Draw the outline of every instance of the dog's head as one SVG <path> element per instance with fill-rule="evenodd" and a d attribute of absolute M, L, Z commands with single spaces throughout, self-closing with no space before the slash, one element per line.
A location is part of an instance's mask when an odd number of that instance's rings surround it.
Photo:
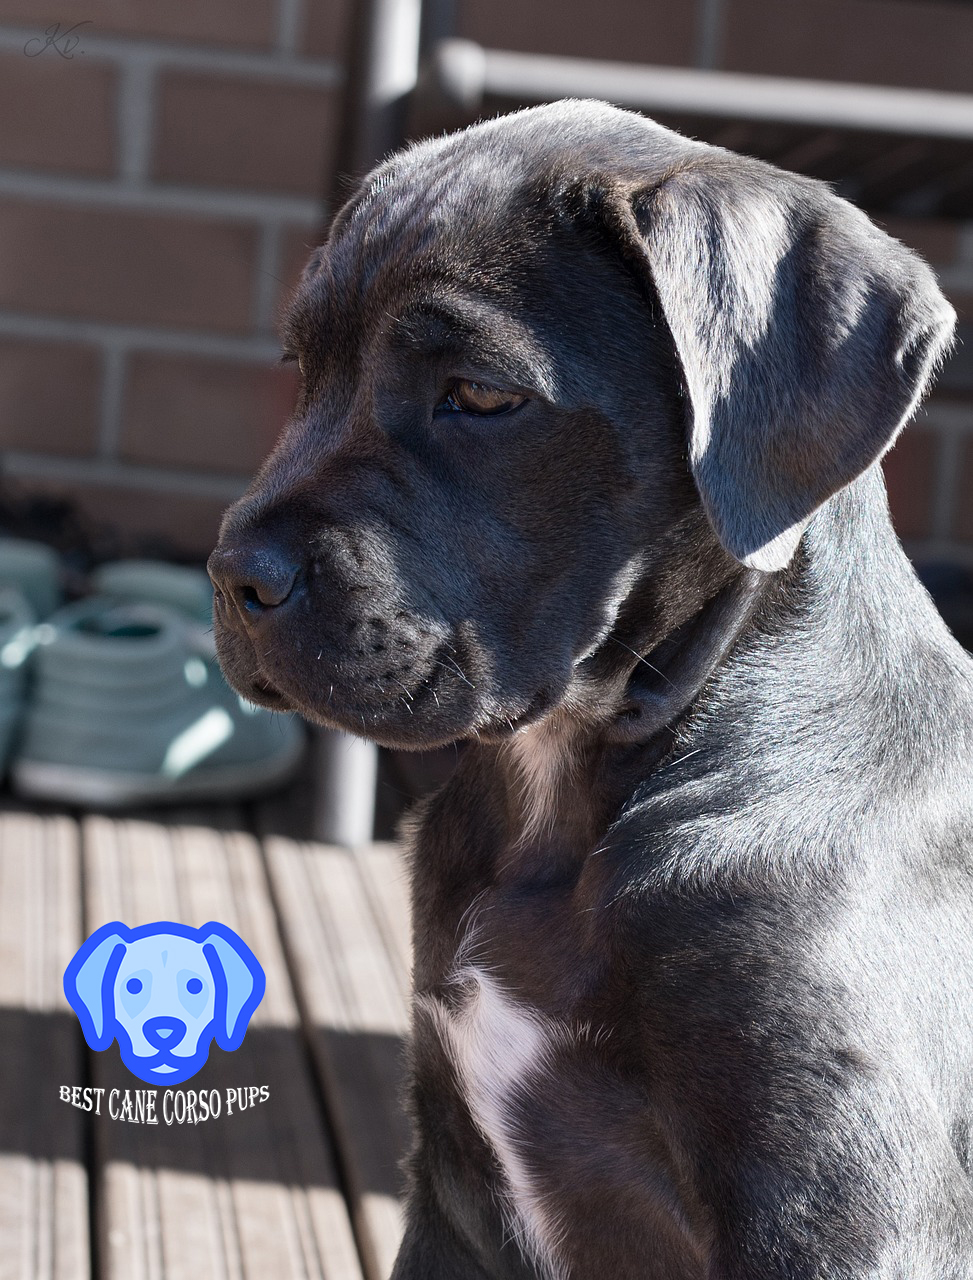
<path fill-rule="evenodd" d="M 228 514 L 210 567 L 217 589 L 217 640 L 224 669 L 242 694 L 395 745 L 432 745 L 471 735 L 503 735 L 573 698 L 595 677 L 609 680 L 746 567 L 772 573 L 788 564 L 814 511 L 883 455 L 912 410 L 951 333 L 952 314 L 926 265 L 822 185 L 681 137 L 638 116 L 597 103 L 569 102 L 520 113 L 406 150 L 375 171 L 336 218 L 328 242 L 311 257 L 287 323 L 286 347 L 302 366 L 299 408 L 249 492 Z"/>
<path fill-rule="evenodd" d="M 192 1077 L 206 1061 L 213 1038 L 223 1049 L 235 1049 L 241 1044 L 252 1014 L 263 996 L 265 981 L 261 966 L 241 938 L 225 926 L 214 921 L 198 930 L 169 922 L 159 922 L 133 929 L 115 921 L 98 929 L 76 953 L 64 975 L 65 992 L 80 1021 L 89 1047 L 104 1050 L 117 1038 L 124 1065 L 143 1081 L 172 1085 Z"/>

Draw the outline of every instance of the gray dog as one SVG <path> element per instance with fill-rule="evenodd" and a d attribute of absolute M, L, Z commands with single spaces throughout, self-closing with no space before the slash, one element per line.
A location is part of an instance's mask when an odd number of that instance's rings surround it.
<path fill-rule="evenodd" d="M 415 944 L 411 1191 L 396 1280 L 840 1280 L 956 1280 L 973 1277 L 973 667 L 934 612 L 893 535 L 878 463 L 913 410 L 950 337 L 953 317 L 927 266 L 822 185 L 681 137 L 642 118 L 596 103 L 566 102 L 506 117 L 395 155 L 365 180 L 308 266 L 289 319 L 285 345 L 304 371 L 301 403 L 273 455 L 226 521 L 212 561 L 221 661 L 243 695 L 402 748 L 466 741 L 458 771 L 417 820 L 412 851 Z"/>

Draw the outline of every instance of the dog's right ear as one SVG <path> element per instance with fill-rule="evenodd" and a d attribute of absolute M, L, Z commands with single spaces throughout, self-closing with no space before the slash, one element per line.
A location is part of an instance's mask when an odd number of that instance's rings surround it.
<path fill-rule="evenodd" d="M 723 546 L 743 564 L 769 572 L 786 566 L 816 508 L 882 456 L 914 410 L 932 372 L 948 347 L 955 317 L 927 265 L 822 184 L 708 147 L 685 144 L 676 162 L 655 177 L 617 182 L 600 196 L 600 216 L 627 261 L 659 300 L 680 362 L 689 403 L 688 461 L 707 515 Z"/>
<path fill-rule="evenodd" d="M 68 1001 L 79 1018 L 86 1041 L 93 1050 L 103 1050 L 114 1040 L 114 1015 L 112 994 L 115 978 L 127 947 L 129 931 L 121 922 L 111 922 L 96 930 L 79 949 L 67 967 L 64 977 L 64 990 Z"/>

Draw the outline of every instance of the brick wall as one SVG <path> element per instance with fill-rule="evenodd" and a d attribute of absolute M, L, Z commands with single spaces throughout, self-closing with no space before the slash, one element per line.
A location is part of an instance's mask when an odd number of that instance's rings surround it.
<path fill-rule="evenodd" d="M 293 395 L 292 373 L 276 367 L 275 314 L 318 232 L 336 118 L 347 0 L 0 0 L 0 441 L 5 476 L 23 490 L 70 494 L 92 516 L 134 534 L 156 534 L 201 555 L 211 543 L 219 516 L 271 445 Z M 454 0 L 455 31 L 494 47 L 934 88 L 973 90 L 968 53 L 973 44 L 973 7 L 950 0 L 684 0 Z M 887 470 L 898 529 L 916 558 L 948 557 L 973 564 L 973 372 L 961 349 L 936 396 L 889 458 Z M 973 226 L 911 218 L 888 227 L 934 262 L 973 339 Z M 61 26 L 59 47 L 44 47 L 44 31 Z"/>
<path fill-rule="evenodd" d="M 454 0 L 456 33 L 488 47 L 642 63 L 690 66 L 764 74 L 973 92 L 970 55 L 973 44 L 973 7 L 965 0 L 613 0 L 599 4 L 584 0 Z"/>
<path fill-rule="evenodd" d="M 343 0 L 0 0 L 0 444 L 4 477 L 17 492 L 69 494 L 88 516 L 134 535 L 155 535 L 188 552 L 203 554 L 211 544 L 220 514 L 271 446 L 293 398 L 293 373 L 277 367 L 276 312 L 320 230 L 340 80 L 335 54 L 345 41 Z M 46 45 L 45 31 L 60 23 L 57 44 Z"/>
<path fill-rule="evenodd" d="M 919 251 L 936 268 L 940 282 L 958 312 L 959 346 L 942 373 L 932 395 L 886 459 L 885 470 L 895 522 L 908 551 L 917 561 L 950 560 L 973 566 L 973 342 L 973 224 L 929 220 L 883 218 L 886 230 Z"/>

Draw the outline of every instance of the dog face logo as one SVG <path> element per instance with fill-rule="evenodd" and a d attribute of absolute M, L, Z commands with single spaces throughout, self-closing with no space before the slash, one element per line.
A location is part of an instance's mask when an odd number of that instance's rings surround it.
<path fill-rule="evenodd" d="M 79 1018 L 88 1046 L 100 1052 L 117 1039 L 124 1065 L 141 1080 L 155 1084 L 172 1085 L 189 1079 L 205 1064 L 213 1038 L 225 1050 L 236 1050 L 243 1041 L 251 1016 L 265 993 L 265 974 L 250 949 L 234 931 L 214 921 L 197 929 L 162 921 L 132 929 L 119 922 L 106 923 L 88 938 L 69 963 L 64 976 L 65 995 Z"/>

